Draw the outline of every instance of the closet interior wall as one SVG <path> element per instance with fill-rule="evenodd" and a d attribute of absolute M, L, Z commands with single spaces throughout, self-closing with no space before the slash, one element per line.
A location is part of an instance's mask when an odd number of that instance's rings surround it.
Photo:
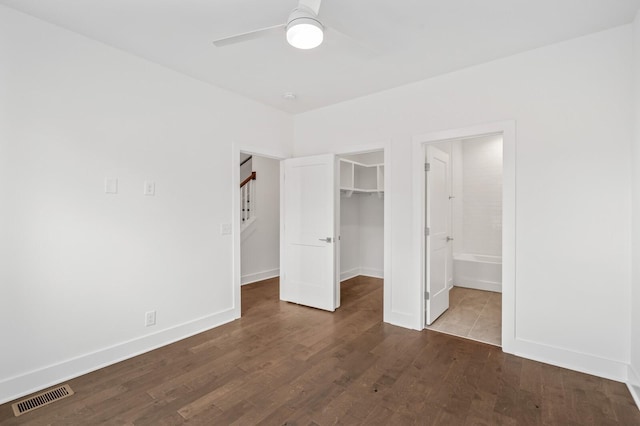
<path fill-rule="evenodd" d="M 384 179 L 383 150 L 362 154 L 340 156 L 340 166 L 341 170 L 340 183 L 340 225 L 341 247 L 340 251 L 341 281 L 360 275 L 383 278 L 384 266 L 384 193 L 383 183 Z"/>

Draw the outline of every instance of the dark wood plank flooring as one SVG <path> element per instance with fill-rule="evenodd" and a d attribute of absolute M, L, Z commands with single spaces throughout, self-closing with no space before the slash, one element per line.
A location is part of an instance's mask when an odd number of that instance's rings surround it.
<path fill-rule="evenodd" d="M 640 413 L 623 384 L 504 354 L 499 348 L 432 331 L 412 331 L 382 323 L 382 281 L 358 276 L 342 285 L 342 306 L 334 314 L 278 301 L 278 279 L 245 286 L 242 290 L 242 318 L 223 326 L 69 381 L 76 395 L 15 418 L 8 403 L 0 406 L 0 425 L 83 425 L 106 424 L 174 425 L 183 424 L 224 425 L 228 424 L 311 425 L 346 424 L 505 425 L 640 425 Z"/>

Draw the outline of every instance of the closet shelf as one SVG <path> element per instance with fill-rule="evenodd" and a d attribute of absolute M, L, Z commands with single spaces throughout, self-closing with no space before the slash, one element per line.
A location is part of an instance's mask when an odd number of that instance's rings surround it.
<path fill-rule="evenodd" d="M 347 198 L 351 197 L 354 194 L 376 194 L 380 197 L 382 197 L 384 193 L 384 190 L 370 189 L 348 188 L 341 187 L 340 189 L 341 193 L 345 194 Z"/>
<path fill-rule="evenodd" d="M 383 197 L 384 187 L 384 164 L 365 164 L 345 159 L 340 159 L 340 190 L 344 192 L 347 197 L 351 197 L 353 193 L 368 194 L 377 193 L 379 197 Z"/>

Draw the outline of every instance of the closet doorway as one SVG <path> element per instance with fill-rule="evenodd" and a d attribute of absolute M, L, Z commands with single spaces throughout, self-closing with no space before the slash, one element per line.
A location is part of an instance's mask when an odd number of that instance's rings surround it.
<path fill-rule="evenodd" d="M 340 193 L 339 204 L 340 235 L 339 256 L 341 289 L 342 297 L 349 297 L 349 289 L 352 284 L 383 286 L 385 271 L 385 183 L 384 149 L 370 152 L 337 155 L 337 165 L 339 169 L 339 189 Z M 380 313 L 382 317 L 382 306 L 379 306 Z"/>

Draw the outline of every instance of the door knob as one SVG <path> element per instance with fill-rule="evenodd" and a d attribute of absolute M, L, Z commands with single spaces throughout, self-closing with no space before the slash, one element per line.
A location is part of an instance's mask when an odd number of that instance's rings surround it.
<path fill-rule="evenodd" d="M 325 242 L 330 243 L 332 242 L 332 238 L 330 237 L 325 237 L 327 238 L 322 238 L 318 240 L 321 241 Z"/>
<path fill-rule="evenodd" d="M 455 239 L 449 236 L 447 236 L 446 239 L 447 242 L 452 241 Z"/>

